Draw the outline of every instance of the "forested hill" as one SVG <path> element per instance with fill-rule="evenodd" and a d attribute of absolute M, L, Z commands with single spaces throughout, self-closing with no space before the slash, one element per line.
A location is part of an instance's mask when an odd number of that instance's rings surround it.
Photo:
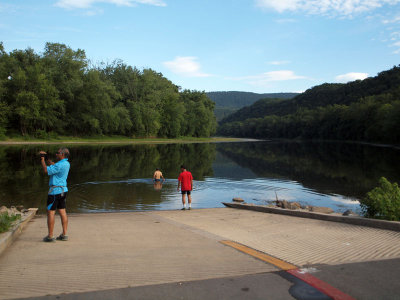
<path fill-rule="evenodd" d="M 282 101 L 266 99 L 258 101 L 251 106 L 242 109 L 221 121 L 218 131 L 219 134 L 226 135 L 267 138 L 305 138 L 328 139 L 356 140 L 395 143 L 400 144 L 400 66 L 396 66 L 389 70 L 381 72 L 377 76 L 344 84 L 323 84 L 312 88 L 292 99 Z"/>
<path fill-rule="evenodd" d="M 219 124 L 222 125 L 226 123 L 232 122 L 243 121 L 247 119 L 254 118 L 260 118 L 270 114 L 279 114 L 282 106 L 286 106 L 289 100 L 290 99 L 276 99 L 264 98 L 266 99 L 261 99 L 249 106 L 244 107 L 230 114 L 221 120 L 220 120 Z"/>
<path fill-rule="evenodd" d="M 295 97 L 299 93 L 254 93 L 250 92 L 230 91 L 217 91 L 215 92 L 206 92 L 207 96 L 213 101 L 214 101 L 217 107 L 224 107 L 241 108 L 245 106 L 248 106 L 260 99 L 267 98 L 272 98 L 287 99 Z"/>
<path fill-rule="evenodd" d="M 299 93 L 266 93 L 262 94 L 249 92 L 227 91 L 219 91 L 217 92 L 210 92 L 206 93 L 211 100 L 215 102 L 215 107 L 214 111 L 217 121 L 219 121 L 235 112 L 239 109 L 243 107 L 248 106 L 252 104 L 258 100 L 264 98 L 272 98 L 287 99 L 292 98 Z"/>
<path fill-rule="evenodd" d="M 17 135 L 44 138 L 62 136 L 122 135 L 132 137 L 165 137 L 172 138 L 184 136 L 197 137 L 207 137 L 215 133 L 216 121 L 214 114 L 214 104 L 204 92 L 186 90 L 180 91 L 178 87 L 160 73 L 150 69 L 140 70 L 117 60 L 110 64 L 102 64 L 92 67 L 83 50 L 74 50 L 64 44 L 54 43 L 47 43 L 42 54 L 35 53 L 33 49 L 17 50 L 7 53 L 0 41 L 0 138 Z"/>
<path fill-rule="evenodd" d="M 336 104 L 344 105 L 348 105 L 365 97 L 382 94 L 390 92 L 399 87 L 400 83 L 400 67 L 394 67 L 394 68 L 380 73 L 375 77 L 371 77 L 364 80 L 358 80 L 346 84 L 326 83 L 316 86 L 293 98 L 288 101 L 271 101 L 271 99 L 263 99 L 255 103 L 251 106 L 242 108 L 235 113 L 222 120 L 221 124 L 229 122 L 240 121 L 250 118 L 257 118 L 271 115 L 284 116 L 295 112 L 299 109 L 314 109 L 318 107 L 323 107 Z"/>

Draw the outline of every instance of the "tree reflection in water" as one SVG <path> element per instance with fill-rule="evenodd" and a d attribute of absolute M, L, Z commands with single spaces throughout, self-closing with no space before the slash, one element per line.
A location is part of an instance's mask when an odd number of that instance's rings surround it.
<path fill-rule="evenodd" d="M 68 181 L 70 191 L 67 203 L 69 212 L 120 211 L 157 209 L 171 209 L 180 207 L 180 196 L 176 190 L 180 164 L 186 164 L 193 175 L 195 180 L 194 203 L 200 207 L 212 207 L 221 206 L 221 201 L 230 201 L 232 196 L 243 195 L 248 200 L 276 190 L 280 184 L 289 185 L 291 190 L 299 189 L 306 190 L 305 198 L 324 195 L 339 195 L 350 198 L 359 198 L 376 186 L 379 178 L 384 176 L 393 182 L 400 182 L 398 154 L 399 150 L 395 148 L 366 145 L 356 143 L 277 141 L 268 142 L 219 143 L 138 145 L 69 145 L 71 156 L 71 169 Z M 8 206 L 21 204 L 27 207 L 39 207 L 41 214 L 45 212 L 45 204 L 48 182 L 48 177 L 42 174 L 37 153 L 40 149 L 49 152 L 51 157 L 61 145 L 31 145 L 27 146 L 0 146 L 0 204 Z M 166 180 L 162 186 L 154 186 L 152 179 L 155 168 L 161 169 Z"/>

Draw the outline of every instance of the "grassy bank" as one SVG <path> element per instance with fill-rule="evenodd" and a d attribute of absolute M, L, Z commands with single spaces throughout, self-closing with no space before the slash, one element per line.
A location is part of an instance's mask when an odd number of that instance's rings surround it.
<path fill-rule="evenodd" d="M 21 219 L 21 215 L 14 215 L 16 214 L 9 215 L 7 211 L 6 212 L 0 213 L 0 233 L 2 233 L 8 231 L 14 224 L 17 220 Z"/>
<path fill-rule="evenodd" d="M 202 143 L 225 142 L 232 142 L 245 141 L 245 139 L 236 138 L 216 137 L 205 138 L 183 137 L 174 139 L 162 138 L 132 138 L 121 136 L 105 136 L 83 137 L 79 137 L 61 136 L 54 139 L 41 139 L 26 137 L 18 137 L 6 138 L 0 141 L 0 144 L 6 145 L 15 144 L 152 144 L 175 143 Z"/>

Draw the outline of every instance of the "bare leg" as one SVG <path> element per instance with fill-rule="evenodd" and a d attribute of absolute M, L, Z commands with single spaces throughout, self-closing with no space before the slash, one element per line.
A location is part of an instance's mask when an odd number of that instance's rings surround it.
<path fill-rule="evenodd" d="M 66 209 L 60 209 L 58 210 L 60 215 L 62 227 L 63 229 L 63 235 L 66 236 L 67 234 L 68 223 L 68 219 L 66 211 Z"/>
<path fill-rule="evenodd" d="M 185 194 L 182 194 L 182 203 L 184 207 L 186 202 L 185 195 Z"/>
<path fill-rule="evenodd" d="M 52 238 L 53 236 L 54 227 L 55 221 L 55 210 L 47 210 L 47 217 L 48 233 L 48 237 Z"/>
<path fill-rule="evenodd" d="M 192 200 L 191 195 L 188 195 L 188 203 L 191 204 L 192 202 Z"/>

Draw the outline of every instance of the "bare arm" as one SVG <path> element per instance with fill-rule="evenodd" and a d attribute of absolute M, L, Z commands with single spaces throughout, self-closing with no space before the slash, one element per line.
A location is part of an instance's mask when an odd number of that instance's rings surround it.
<path fill-rule="evenodd" d="M 45 161 L 45 157 L 43 156 L 41 156 L 41 165 L 44 173 L 47 174 L 47 166 Z M 38 152 L 42 155 L 44 155 L 47 153 L 43 151 Z"/>
<path fill-rule="evenodd" d="M 47 166 L 45 162 L 45 158 L 43 157 L 41 157 L 41 162 L 42 168 L 44 173 L 47 174 Z"/>

